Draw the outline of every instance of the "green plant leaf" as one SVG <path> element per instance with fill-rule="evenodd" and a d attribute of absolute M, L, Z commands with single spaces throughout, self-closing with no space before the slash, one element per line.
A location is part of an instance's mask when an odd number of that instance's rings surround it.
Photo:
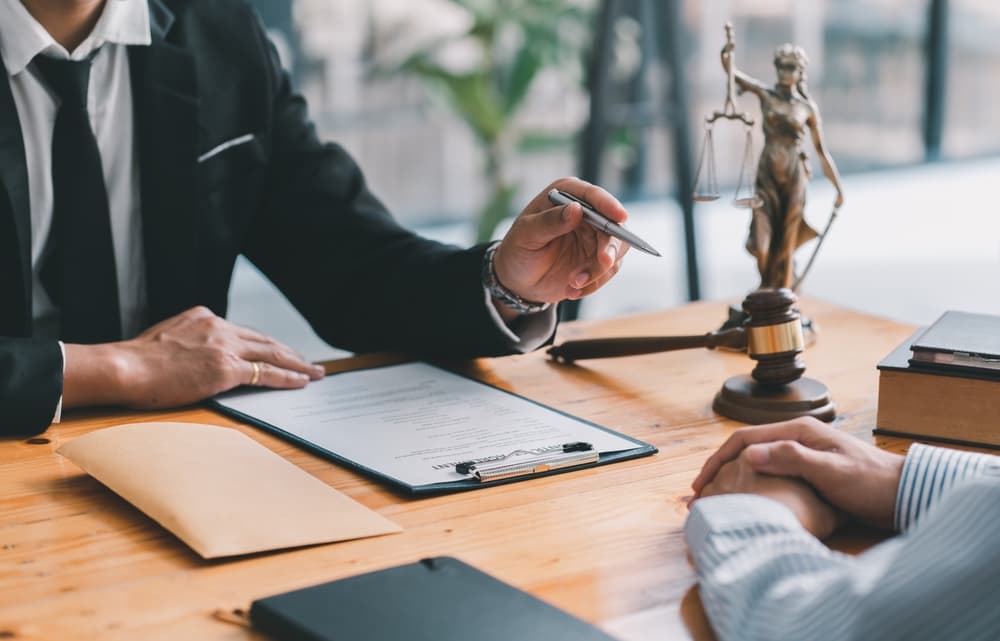
<path fill-rule="evenodd" d="M 406 70 L 429 81 L 441 91 L 458 114 L 469 126 L 477 137 L 485 143 L 495 141 L 506 126 L 507 119 L 502 106 L 501 99 L 491 85 L 487 74 L 480 71 L 468 74 L 453 74 L 421 57 L 410 61 L 405 66 Z"/>
<path fill-rule="evenodd" d="M 396 72 L 410 74 L 425 81 L 469 127 L 480 144 L 486 161 L 484 172 L 490 184 L 495 186 L 489 200 L 481 210 L 477 226 L 477 238 L 488 241 L 499 222 L 512 214 L 512 202 L 517 190 L 504 179 L 507 162 L 504 138 L 516 136 L 516 132 L 508 132 L 515 114 L 522 106 L 540 72 L 549 68 L 561 68 L 578 73 L 582 50 L 589 46 L 593 3 L 585 7 L 577 0 L 451 0 L 471 13 L 474 22 L 467 32 L 456 37 L 473 39 L 483 52 L 481 65 L 471 71 L 456 73 L 440 67 L 434 56 L 449 40 L 428 43 L 427 47 L 399 66 Z M 576 143 L 573 135 L 530 132 L 516 138 L 516 150 L 521 153 L 564 149 Z"/>
<path fill-rule="evenodd" d="M 507 121 L 500 98 L 490 83 L 487 74 L 476 73 L 465 76 L 451 76 L 442 78 L 448 91 L 448 95 L 455 108 L 472 127 L 475 133 L 485 142 L 495 141 L 504 129 Z"/>
<path fill-rule="evenodd" d="M 576 134 L 554 133 L 547 131 L 530 131 L 522 134 L 517 143 L 517 150 L 523 153 L 539 153 L 551 151 L 562 150 L 573 147 L 577 141 Z"/>
<path fill-rule="evenodd" d="M 520 105 L 525 97 L 534 79 L 542 67 L 542 60 L 535 50 L 530 46 L 523 46 L 516 56 L 510 70 L 503 97 L 503 110 L 506 115 L 512 115 Z"/>
<path fill-rule="evenodd" d="M 494 192 L 491 198 L 479 213 L 477 226 L 476 243 L 486 242 L 492 239 L 494 232 L 501 221 L 514 214 L 512 204 L 513 198 L 517 191 L 517 185 L 501 185 Z"/>

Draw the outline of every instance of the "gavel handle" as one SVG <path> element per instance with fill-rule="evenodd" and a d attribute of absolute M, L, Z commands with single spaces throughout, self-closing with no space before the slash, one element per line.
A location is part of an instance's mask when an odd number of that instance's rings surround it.
<path fill-rule="evenodd" d="M 593 339 L 567 341 L 559 345 L 551 347 L 547 352 L 554 360 L 569 363 L 585 359 L 619 357 L 703 347 L 707 348 L 724 347 L 735 349 L 744 349 L 747 344 L 746 334 L 742 326 L 721 331 L 711 332 L 703 335 Z"/>

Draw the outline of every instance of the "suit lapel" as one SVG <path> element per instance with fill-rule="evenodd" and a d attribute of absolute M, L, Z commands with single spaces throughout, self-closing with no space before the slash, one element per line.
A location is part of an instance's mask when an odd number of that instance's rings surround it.
<path fill-rule="evenodd" d="M 150 0 L 152 37 L 152 45 L 130 47 L 130 63 L 140 170 L 144 244 L 147 274 L 147 296 L 149 320 L 152 324 L 198 303 L 196 263 L 196 165 L 198 138 L 198 99 L 194 58 L 190 53 L 167 42 L 165 38 L 173 22 L 173 14 L 158 0 Z"/>
<path fill-rule="evenodd" d="M 0 234 L 0 335 L 28 335 L 31 325 L 31 228 L 28 177 L 20 122 L 5 66 L 0 58 L 0 217 L 9 211 L 13 220 L 0 220 L 0 231 L 13 228 L 14 234 Z"/>

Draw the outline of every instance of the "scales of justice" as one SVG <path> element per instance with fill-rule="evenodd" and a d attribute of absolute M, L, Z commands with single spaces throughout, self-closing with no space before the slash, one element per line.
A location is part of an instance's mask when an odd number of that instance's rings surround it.
<path fill-rule="evenodd" d="M 800 356 L 807 344 L 795 294 L 814 261 L 843 202 L 840 176 L 824 144 L 817 105 L 810 98 L 805 85 L 806 54 L 800 47 L 784 44 L 775 52 L 776 85 L 770 87 L 735 68 L 735 44 L 732 24 L 725 24 L 726 43 L 721 52 L 722 65 L 727 75 L 727 93 L 723 109 L 708 115 L 692 198 L 700 203 L 720 199 L 712 132 L 718 120 L 741 122 L 745 130 L 745 143 L 733 205 L 753 212 L 746 248 L 755 257 L 761 279 L 760 286 L 745 297 L 741 308 L 730 308 L 728 320 L 717 330 L 701 335 L 617 338 L 568 341 L 547 350 L 556 362 L 569 363 L 584 359 L 616 357 L 702 347 L 745 351 L 757 363 L 750 374 L 728 378 L 714 399 L 713 409 L 721 415 L 748 423 L 767 423 L 807 415 L 831 422 L 836 411 L 825 384 L 803 376 L 806 367 Z M 837 190 L 837 199 L 822 235 L 818 233 L 803 220 L 806 191 L 811 172 L 803 143 L 807 136 L 811 137 L 824 172 Z M 765 144 L 755 171 L 752 144 L 753 118 L 738 109 L 735 93 L 753 92 L 760 100 Z M 816 237 L 818 241 L 801 274 L 795 275 L 794 250 Z"/>

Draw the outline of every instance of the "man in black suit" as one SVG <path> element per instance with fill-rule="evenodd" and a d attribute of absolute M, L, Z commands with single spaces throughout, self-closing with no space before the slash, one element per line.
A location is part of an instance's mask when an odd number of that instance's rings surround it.
<path fill-rule="evenodd" d="M 484 356 L 534 349 L 550 339 L 556 322 L 551 303 L 592 293 L 617 272 L 625 247 L 581 222 L 580 206 L 550 207 L 543 192 L 524 209 L 501 244 L 462 250 L 428 241 L 398 226 L 366 187 L 361 172 L 342 147 L 318 141 L 302 99 L 293 93 L 253 11 L 238 0 L 0 0 L 0 51 L 4 79 L 0 83 L 0 434 L 37 433 L 59 418 L 63 408 L 97 405 L 161 408 L 192 403 L 245 383 L 280 388 L 301 387 L 323 372 L 274 340 L 223 320 L 234 260 L 243 253 L 275 283 L 327 342 L 357 351 L 392 349 L 439 355 Z M 603 190 L 570 177 L 552 184 L 587 200 L 618 221 L 627 217 L 622 205 Z"/>

